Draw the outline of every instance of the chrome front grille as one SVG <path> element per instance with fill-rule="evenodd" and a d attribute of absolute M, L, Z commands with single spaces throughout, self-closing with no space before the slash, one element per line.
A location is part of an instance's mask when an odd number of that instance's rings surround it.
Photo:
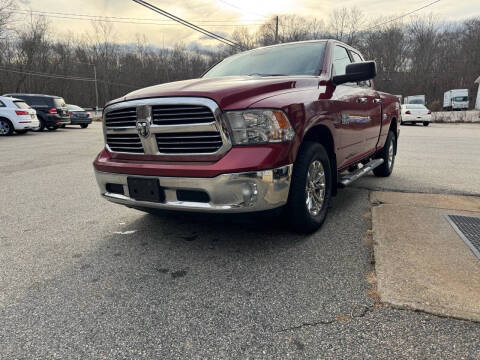
<path fill-rule="evenodd" d="M 105 124 L 108 128 L 131 127 L 131 126 L 136 127 L 136 107 L 131 107 L 129 108 L 124 108 L 108 112 L 105 116 Z"/>
<path fill-rule="evenodd" d="M 174 125 L 197 124 L 203 124 L 215 122 L 215 118 L 211 110 L 207 106 L 184 105 L 156 105 L 152 107 L 152 113 L 153 123 L 157 125 Z"/>
<path fill-rule="evenodd" d="M 104 115 L 104 130 L 107 149 L 112 152 L 152 155 L 158 155 L 162 160 L 173 161 L 190 161 L 194 159 L 200 161 L 218 160 L 232 147 L 228 133 L 222 122 L 221 111 L 216 103 L 212 100 L 204 98 L 186 97 L 171 97 L 134 100 L 113 104 L 105 108 Z"/>
<path fill-rule="evenodd" d="M 219 132 L 199 132 L 193 133 L 174 133 L 156 134 L 156 138 L 159 152 L 167 154 L 190 153 L 214 153 L 220 149 L 223 143 L 222 138 Z"/>
<path fill-rule="evenodd" d="M 119 152 L 140 153 L 144 152 L 142 143 L 140 138 L 138 134 L 107 134 L 106 136 L 107 144 L 112 151 Z"/>

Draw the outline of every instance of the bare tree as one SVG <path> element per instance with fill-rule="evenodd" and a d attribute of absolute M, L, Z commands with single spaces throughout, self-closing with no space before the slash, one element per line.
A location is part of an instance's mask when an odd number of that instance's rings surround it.
<path fill-rule="evenodd" d="M 7 31 L 10 30 L 10 26 L 12 22 L 13 18 L 13 14 L 11 10 L 15 10 L 15 4 L 14 0 L 0 0 L 0 39 L 3 39 Z"/>

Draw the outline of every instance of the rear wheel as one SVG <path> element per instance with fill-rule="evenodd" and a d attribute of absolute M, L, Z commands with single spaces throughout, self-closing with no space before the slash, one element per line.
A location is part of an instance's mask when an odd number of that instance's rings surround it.
<path fill-rule="evenodd" d="M 383 148 L 378 154 L 377 158 L 381 158 L 384 160 L 383 164 L 379 166 L 373 170 L 374 175 L 378 177 L 388 177 L 392 173 L 395 161 L 396 138 L 393 132 L 390 130 L 388 134 L 386 142 Z"/>
<path fill-rule="evenodd" d="M 0 135 L 5 136 L 9 136 L 13 134 L 14 130 L 14 128 L 12 124 L 9 120 L 4 118 L 0 118 Z"/>
<path fill-rule="evenodd" d="M 84 129 L 88 127 L 88 124 L 81 124 L 80 127 Z"/>
<path fill-rule="evenodd" d="M 47 126 L 47 129 L 50 131 L 55 131 L 59 128 L 58 127 L 54 125 L 51 125 Z"/>
<path fill-rule="evenodd" d="M 429 126 L 429 122 L 423 122 L 423 126 Z"/>
<path fill-rule="evenodd" d="M 38 121 L 39 119 L 39 127 L 33 130 L 33 131 L 38 132 L 42 132 L 45 128 L 46 127 L 45 122 L 43 119 L 39 118 Z"/>
<path fill-rule="evenodd" d="M 330 160 L 327 152 L 323 145 L 313 142 L 304 142 L 294 165 L 288 203 L 286 208 L 288 217 L 294 230 L 301 233 L 310 233 L 315 231 L 321 227 L 326 217 L 332 192 L 332 173 L 330 165 Z"/>

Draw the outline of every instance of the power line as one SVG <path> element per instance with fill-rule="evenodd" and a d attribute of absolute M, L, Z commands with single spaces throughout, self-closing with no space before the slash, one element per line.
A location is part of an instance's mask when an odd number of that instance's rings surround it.
<path fill-rule="evenodd" d="M 133 18 L 123 17 L 101 16 L 83 14 L 79 14 L 55 12 L 50 12 L 34 10 L 14 9 L 7 10 L 12 13 L 23 14 L 31 14 L 48 17 L 55 17 L 56 20 L 69 19 L 88 21 L 108 22 L 117 23 L 152 25 L 167 26 L 179 26 L 174 22 L 168 21 L 159 21 L 155 19 Z M 259 23 L 242 23 L 232 24 L 231 21 L 225 20 L 200 20 L 197 22 L 207 26 L 214 27 L 212 26 L 219 27 L 219 26 L 226 27 L 248 25 L 262 25 Z M 146 21 L 156 21 L 154 22 L 144 22 Z M 59 14 L 63 17 L 58 17 Z"/>
<path fill-rule="evenodd" d="M 205 35 L 215 39 L 227 45 L 240 49 L 242 49 L 241 45 L 237 43 L 222 36 L 218 35 L 200 27 L 189 22 L 170 13 L 155 6 L 145 1 L 141 0 L 132 0 L 135 2 L 166 17 L 178 22 L 184 25 Z"/>
<path fill-rule="evenodd" d="M 49 78 L 66 80 L 79 81 L 91 82 L 95 82 L 95 78 L 91 78 L 76 76 L 72 76 L 59 74 L 45 73 L 27 70 L 19 70 L 2 67 L 0 67 L 0 71 L 4 71 L 8 72 L 34 76 Z M 137 88 L 138 87 L 128 84 L 112 82 L 98 79 L 97 81 L 108 84 L 133 88 Z"/>
<path fill-rule="evenodd" d="M 363 31 L 367 31 L 377 27 L 380 26 L 384 25 L 388 23 L 393 22 L 412 14 L 430 6 L 431 6 L 441 1 L 442 0 L 436 0 L 432 2 L 421 7 L 411 11 L 393 19 L 374 25 L 363 30 Z"/>
<path fill-rule="evenodd" d="M 257 13 L 252 11 L 246 10 L 236 5 L 223 0 L 217 0 L 227 5 L 237 9 L 238 10 L 258 16 L 262 18 L 266 18 L 267 16 Z"/>
<path fill-rule="evenodd" d="M 7 10 L 28 12 L 41 13 L 59 15 L 76 16 L 83 17 L 102 18 L 113 19 L 128 20 L 151 21 L 164 21 L 171 22 L 167 20 L 160 20 L 152 18 L 139 18 L 125 17 L 107 16 L 103 16 L 87 14 L 68 13 L 60 12 L 42 11 L 38 10 L 24 9 L 6 8 Z M 198 22 L 215 23 L 229 23 L 232 21 L 226 20 L 203 20 L 195 19 L 194 21 Z M 257 21 L 256 19 L 251 21 Z M 248 19 L 244 21 L 249 21 Z"/>

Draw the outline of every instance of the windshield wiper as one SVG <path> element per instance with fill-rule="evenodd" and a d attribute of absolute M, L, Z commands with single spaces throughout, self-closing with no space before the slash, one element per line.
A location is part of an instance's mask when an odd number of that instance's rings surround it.
<path fill-rule="evenodd" d="M 248 74 L 248 76 L 258 76 L 262 77 L 277 76 L 289 76 L 285 74 L 269 74 L 255 73 L 251 73 L 253 74 Z"/>

